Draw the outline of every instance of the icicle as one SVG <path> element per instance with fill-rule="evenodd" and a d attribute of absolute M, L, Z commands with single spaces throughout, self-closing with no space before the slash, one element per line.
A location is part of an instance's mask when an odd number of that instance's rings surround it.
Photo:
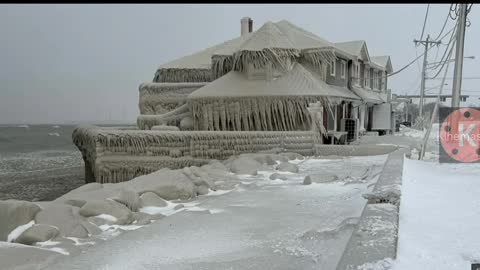
<path fill-rule="evenodd" d="M 238 101 L 234 103 L 235 122 L 236 127 L 236 131 L 241 131 L 241 111 L 242 109 L 239 102 Z"/>
<path fill-rule="evenodd" d="M 214 129 L 212 130 L 220 130 L 220 118 L 219 109 L 219 105 L 218 101 L 215 101 L 213 105 L 213 118 L 214 126 L 213 124 Z"/>
<path fill-rule="evenodd" d="M 209 69 L 186 69 L 168 68 L 166 69 L 162 68 L 157 71 L 154 78 L 154 82 L 208 82 L 212 81 L 212 71 Z"/>

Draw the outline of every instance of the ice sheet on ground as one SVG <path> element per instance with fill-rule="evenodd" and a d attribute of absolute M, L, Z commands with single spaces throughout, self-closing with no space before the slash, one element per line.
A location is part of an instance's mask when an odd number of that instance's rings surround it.
<path fill-rule="evenodd" d="M 245 190 L 239 182 L 234 189 L 211 191 L 206 195 L 200 196 L 194 202 L 167 201 L 167 207 L 144 207 L 139 211 L 150 214 L 162 214 L 168 216 L 168 222 L 155 222 L 138 231 L 121 234 L 120 230 L 136 230 L 142 226 L 132 225 L 123 226 L 115 225 L 105 225 L 100 227 L 105 231 L 98 238 L 111 238 L 122 235 L 107 245 L 109 249 L 115 250 L 114 257 L 101 256 L 106 245 L 93 246 L 84 262 L 95 266 L 108 264 L 114 269 L 130 269 L 137 267 L 148 269 L 148 265 L 159 268 L 176 269 L 177 263 L 181 262 L 186 266 L 202 262 L 215 267 L 211 269 L 223 269 L 222 261 L 236 260 L 247 261 L 259 254 L 274 259 L 290 260 L 294 258 L 310 266 L 304 269 L 318 269 L 318 266 L 327 266 L 335 263 L 341 249 L 348 239 L 348 230 L 339 229 L 339 238 L 325 239 L 319 240 L 326 242 L 305 241 L 300 238 L 305 232 L 314 229 L 318 231 L 333 229 L 346 218 L 360 215 L 362 205 L 366 202 L 360 195 L 368 190 L 366 183 L 357 183 L 346 186 L 341 182 L 306 186 L 300 184 L 306 175 L 326 171 L 338 174 L 356 169 L 372 167 L 374 171 L 380 170 L 388 155 L 379 156 L 344 158 L 340 160 L 312 159 L 301 160 L 300 173 L 291 175 L 287 181 L 271 181 L 268 176 L 277 171 L 262 171 L 256 176 L 244 176 L 249 182 L 262 183 L 258 188 Z M 205 211 L 215 215 L 199 215 L 192 224 L 190 211 Z M 125 239 L 135 244 L 136 249 L 124 245 Z M 83 254 L 74 260 L 81 265 Z M 180 204 L 184 204 L 184 208 L 173 209 Z M 311 268 L 312 260 L 316 261 L 315 267 Z M 207 196 L 219 196 L 211 199 Z M 229 223 L 233 226 L 221 225 Z M 143 243 L 139 247 L 136 242 Z M 133 259 L 125 261 L 126 257 Z"/>

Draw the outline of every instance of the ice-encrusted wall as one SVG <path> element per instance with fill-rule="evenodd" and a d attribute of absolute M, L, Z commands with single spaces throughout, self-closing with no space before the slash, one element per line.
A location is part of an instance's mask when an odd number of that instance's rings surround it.
<path fill-rule="evenodd" d="M 121 130 L 90 126 L 76 128 L 72 135 L 74 142 L 82 153 L 86 169 L 86 182 L 92 182 L 96 181 L 102 183 L 127 181 L 137 176 L 150 173 L 162 168 L 181 168 L 187 166 L 206 164 L 210 159 L 226 159 L 231 156 L 243 153 L 250 153 L 275 149 L 307 155 L 314 155 L 314 133 L 309 131 L 293 132 L 241 132 L 219 131 L 167 131 L 145 130 Z"/>

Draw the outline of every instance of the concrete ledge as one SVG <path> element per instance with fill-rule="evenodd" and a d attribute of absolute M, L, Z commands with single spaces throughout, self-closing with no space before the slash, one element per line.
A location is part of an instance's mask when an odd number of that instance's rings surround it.
<path fill-rule="evenodd" d="M 332 145 L 324 144 L 322 145 L 316 145 L 316 152 L 320 156 L 368 156 L 381 155 L 388 154 L 398 149 L 398 146 L 388 145 Z"/>
<path fill-rule="evenodd" d="M 364 198 L 368 200 L 360 218 L 359 222 L 351 237 L 341 258 L 337 266 L 336 270 L 352 270 L 368 263 L 374 262 L 388 258 L 396 258 L 398 234 L 398 219 L 402 177 L 404 156 L 411 151 L 407 148 L 400 148 L 390 154 L 382 172 L 376 184 L 371 193 L 364 194 Z"/>
<path fill-rule="evenodd" d="M 360 220 L 348 244 L 336 269 L 348 270 L 361 269 L 359 266 L 387 258 L 394 258 L 396 253 L 398 214 L 398 207 L 387 202 L 382 204 L 367 204 L 363 212 Z"/>

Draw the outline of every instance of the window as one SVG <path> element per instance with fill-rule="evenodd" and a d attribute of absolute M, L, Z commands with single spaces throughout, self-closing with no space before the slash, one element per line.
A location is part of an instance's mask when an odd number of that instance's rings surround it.
<path fill-rule="evenodd" d="M 366 67 L 365 65 L 365 78 L 364 83 L 365 81 L 364 86 L 366 87 L 370 87 L 370 70 L 367 65 Z"/>
<path fill-rule="evenodd" d="M 441 102 L 445 102 L 446 101 L 446 97 L 442 96 L 441 95 L 440 100 Z"/>
<path fill-rule="evenodd" d="M 346 65 L 345 61 L 342 60 L 341 63 L 341 77 L 344 78 L 346 77 Z"/>
<path fill-rule="evenodd" d="M 379 73 L 380 77 L 380 90 L 384 90 L 385 88 L 385 79 L 386 73 L 381 72 Z"/>
<path fill-rule="evenodd" d="M 373 88 L 376 89 L 377 89 L 377 71 L 376 73 L 374 69 L 373 74 Z"/>
<path fill-rule="evenodd" d="M 355 63 L 355 80 L 354 80 L 358 86 L 360 83 L 360 65 L 359 63 Z"/>
<path fill-rule="evenodd" d="M 335 76 L 336 72 L 336 64 L 335 60 L 331 62 L 330 65 L 330 74 L 331 76 Z"/>
<path fill-rule="evenodd" d="M 461 101 L 464 102 L 466 102 L 466 97 L 461 97 Z"/>

